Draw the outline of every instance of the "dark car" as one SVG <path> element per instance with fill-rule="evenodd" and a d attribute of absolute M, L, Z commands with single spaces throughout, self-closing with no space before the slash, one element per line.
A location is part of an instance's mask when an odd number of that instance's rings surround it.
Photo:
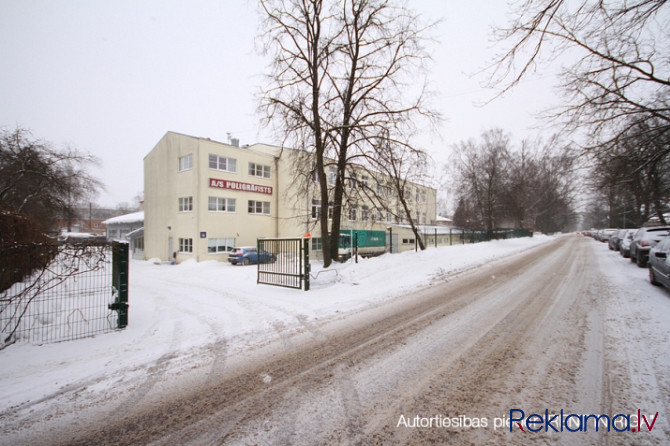
<path fill-rule="evenodd" d="M 649 274 L 650 282 L 655 285 L 662 285 L 668 289 L 670 289 L 670 237 L 666 237 L 665 239 L 658 243 L 655 247 L 650 250 L 649 259 Z"/>
<path fill-rule="evenodd" d="M 264 252 L 258 253 L 257 247 L 251 246 L 246 247 L 238 247 L 234 249 L 234 251 L 229 254 L 228 260 L 231 264 L 236 265 L 241 264 L 246 265 L 259 263 L 272 263 L 276 261 L 276 257 L 274 253 Z"/>
<path fill-rule="evenodd" d="M 650 249 L 652 248 L 665 237 L 667 236 L 670 230 L 670 226 L 641 227 L 636 233 L 630 246 L 630 256 L 631 262 L 636 262 L 639 267 L 646 267 L 647 265 Z"/>

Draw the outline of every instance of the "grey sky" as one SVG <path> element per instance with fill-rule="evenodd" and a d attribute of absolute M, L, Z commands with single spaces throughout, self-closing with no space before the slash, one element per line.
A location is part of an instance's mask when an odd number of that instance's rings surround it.
<path fill-rule="evenodd" d="M 0 76 L 0 127 L 10 130 L 18 126 L 31 130 L 34 137 L 53 142 L 58 147 L 70 145 L 100 157 L 103 167 L 93 172 L 108 188 L 95 201 L 111 207 L 119 202 L 129 202 L 143 187 L 143 158 L 168 130 L 225 141 L 229 132 L 244 144 L 258 142 L 275 143 L 267 130 L 260 129 L 254 94 L 262 84 L 266 61 L 253 50 L 259 20 L 255 1 L 71 1 L 32 1 L 0 0 L 0 51 L 4 61 Z M 473 106 L 491 97 L 492 92 L 481 88 L 482 78 L 468 77 L 491 59 L 490 25 L 506 23 L 507 5 L 500 0 L 476 1 L 435 0 L 410 2 L 410 6 L 429 18 L 445 19 L 434 32 L 440 43 L 434 49 L 434 63 L 430 78 L 439 95 L 432 103 L 446 118 L 438 136 L 423 135 L 421 143 L 439 161 L 444 161 L 450 144 L 479 135 L 485 128 L 500 127 L 512 133 L 515 141 L 536 135 L 534 116 L 554 100 L 549 76 L 535 76 L 506 97 L 484 107 Z"/>

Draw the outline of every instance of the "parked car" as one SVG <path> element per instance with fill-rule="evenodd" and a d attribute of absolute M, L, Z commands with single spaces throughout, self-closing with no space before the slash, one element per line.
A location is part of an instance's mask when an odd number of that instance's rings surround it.
<path fill-rule="evenodd" d="M 652 227 L 646 227 L 638 229 L 634 236 L 630 246 L 630 256 L 631 262 L 636 262 L 639 267 L 646 267 L 647 265 L 650 249 L 654 247 L 663 237 L 667 236 L 670 230 L 670 226 L 654 226 Z"/>
<path fill-rule="evenodd" d="M 638 229 L 628 229 L 623 236 L 620 241 L 619 246 L 619 251 L 621 255 L 625 258 L 630 258 L 630 247 L 634 236 Z"/>
<path fill-rule="evenodd" d="M 274 263 L 276 260 L 276 254 L 265 252 L 258 253 L 257 247 L 251 246 L 245 247 L 236 247 L 230 254 L 229 252 L 228 260 L 231 264 L 236 265 L 241 264 L 245 265 L 261 263 Z"/>
<path fill-rule="evenodd" d="M 599 232 L 598 240 L 602 242 L 608 242 L 611 236 L 619 230 L 612 228 L 607 228 L 609 229 L 604 229 L 600 231 Z"/>
<path fill-rule="evenodd" d="M 628 230 L 622 229 L 620 229 L 613 233 L 610 237 L 608 242 L 608 246 L 610 250 L 618 251 L 621 238 L 625 233 Z"/>
<path fill-rule="evenodd" d="M 667 237 L 650 250 L 649 259 L 649 278 L 651 283 L 655 285 L 662 285 L 670 290 L 670 237 Z"/>

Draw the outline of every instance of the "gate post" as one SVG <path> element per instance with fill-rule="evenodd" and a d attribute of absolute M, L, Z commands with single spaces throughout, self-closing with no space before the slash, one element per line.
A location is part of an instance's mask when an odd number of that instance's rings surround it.
<path fill-rule="evenodd" d="M 303 242 L 304 264 L 304 288 L 305 292 L 310 290 L 310 278 L 311 266 L 309 260 L 309 239 L 304 237 Z"/>
<path fill-rule="evenodd" d="M 117 329 L 125 328 L 128 324 L 128 283 L 129 245 L 125 243 L 114 242 L 112 246 L 112 284 L 117 293 L 116 299 L 113 303 L 108 305 L 108 308 L 118 312 L 118 318 Z"/>

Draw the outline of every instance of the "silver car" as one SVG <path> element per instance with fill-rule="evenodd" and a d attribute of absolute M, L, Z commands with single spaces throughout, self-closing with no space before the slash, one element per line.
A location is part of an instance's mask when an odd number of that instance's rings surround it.
<path fill-rule="evenodd" d="M 633 240 L 630 247 L 630 256 L 631 262 L 636 262 L 639 267 L 646 267 L 648 262 L 649 252 L 657 243 L 667 236 L 670 230 L 670 226 L 654 226 L 652 227 L 646 227 L 638 229 L 634 236 Z"/>
<path fill-rule="evenodd" d="M 625 258 L 630 258 L 630 247 L 633 240 L 634 235 L 637 229 L 627 229 L 625 233 L 621 237 L 619 245 L 619 251 L 621 255 Z"/>

